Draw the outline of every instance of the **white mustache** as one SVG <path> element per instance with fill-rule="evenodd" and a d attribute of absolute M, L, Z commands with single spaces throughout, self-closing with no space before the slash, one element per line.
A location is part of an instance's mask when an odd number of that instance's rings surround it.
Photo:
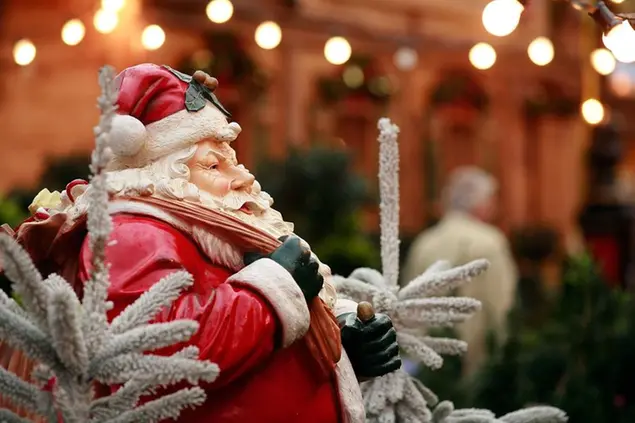
<path fill-rule="evenodd" d="M 232 210 L 237 211 L 244 207 L 248 207 L 250 211 L 263 212 L 270 208 L 270 205 L 266 198 L 259 196 L 254 196 L 242 193 L 231 192 L 224 197 L 218 199 L 225 208 Z"/>

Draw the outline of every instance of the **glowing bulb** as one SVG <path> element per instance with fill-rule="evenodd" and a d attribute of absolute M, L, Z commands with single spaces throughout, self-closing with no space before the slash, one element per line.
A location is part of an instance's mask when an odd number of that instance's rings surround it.
<path fill-rule="evenodd" d="M 611 0 L 612 3 L 616 4 L 620 4 L 624 2 L 624 0 Z"/>
<path fill-rule="evenodd" d="M 31 64 L 35 58 L 36 54 L 36 48 L 30 40 L 26 39 L 22 39 L 17 42 L 14 46 L 13 51 L 13 55 L 15 63 L 21 66 L 25 66 Z"/>
<path fill-rule="evenodd" d="M 327 61 L 332 64 L 336 65 L 340 65 L 346 63 L 350 58 L 352 53 L 352 49 L 350 44 L 345 38 L 341 37 L 331 37 L 326 43 L 324 49 L 324 55 Z"/>
<path fill-rule="evenodd" d="M 549 64 L 553 60 L 554 56 L 554 48 L 552 42 L 548 38 L 544 37 L 538 37 L 532 41 L 528 47 L 527 52 L 530 59 L 533 63 L 539 66 L 545 66 Z"/>
<path fill-rule="evenodd" d="M 635 62 L 635 33 L 628 20 L 626 20 L 612 28 L 605 34 L 603 34 L 602 39 L 605 46 L 610 50 L 611 50 L 617 60 L 626 63 Z"/>
<path fill-rule="evenodd" d="M 485 6 L 482 15 L 482 23 L 487 32 L 498 37 L 503 37 L 512 33 L 518 26 L 524 7 L 518 0 L 493 0 Z"/>
<path fill-rule="evenodd" d="M 588 99 L 582 104 L 581 109 L 582 116 L 586 122 L 592 125 L 596 125 L 600 123 L 604 118 L 604 107 L 601 102 L 596 99 L 590 98 L 592 99 Z"/>
<path fill-rule="evenodd" d="M 95 14 L 93 22 L 96 30 L 103 34 L 107 34 L 112 32 L 117 26 L 119 21 L 118 17 L 116 13 L 108 10 L 100 9 Z"/>
<path fill-rule="evenodd" d="M 616 65 L 616 61 L 613 55 L 609 50 L 602 48 L 593 51 L 590 57 L 591 63 L 594 69 L 601 75 L 605 76 L 611 74 L 615 69 Z"/>
<path fill-rule="evenodd" d="M 255 40 L 258 46 L 266 50 L 270 50 L 275 48 L 281 43 L 282 34 L 280 26 L 276 23 L 272 21 L 267 21 L 260 24 L 257 28 L 255 32 Z"/>
<path fill-rule="evenodd" d="M 124 8 L 125 4 L 125 0 L 102 0 L 101 3 L 101 9 L 106 11 L 113 12 L 118 12 Z"/>
<path fill-rule="evenodd" d="M 234 9 L 233 5 L 230 0 L 213 0 L 208 3 L 206 9 L 206 13 L 209 20 L 215 23 L 220 24 L 225 23 L 229 21 L 233 15 Z"/>
<path fill-rule="evenodd" d="M 612 52 L 616 60 L 623 63 L 631 63 L 635 62 L 635 36 L 631 44 L 624 44 L 619 46 L 619 48 L 615 48 Z"/>
<path fill-rule="evenodd" d="M 77 19 L 73 19 L 66 22 L 62 29 L 61 36 L 64 43 L 70 46 L 74 46 L 79 44 L 83 39 L 85 35 L 85 27 L 81 20 Z"/>
<path fill-rule="evenodd" d="M 157 25 L 149 25 L 144 29 L 142 33 L 141 40 L 143 47 L 148 50 L 157 50 L 164 44 L 166 37 L 165 33 L 161 27 Z"/>
<path fill-rule="evenodd" d="M 414 49 L 406 47 L 402 47 L 395 52 L 393 59 L 395 66 L 399 69 L 403 71 L 408 71 L 412 70 L 416 67 L 418 60 L 418 54 Z"/>
<path fill-rule="evenodd" d="M 477 69 L 482 70 L 486 70 L 490 68 L 495 64 L 497 57 L 496 52 L 492 46 L 486 43 L 478 43 L 472 47 L 469 53 L 469 60 L 472 65 Z"/>

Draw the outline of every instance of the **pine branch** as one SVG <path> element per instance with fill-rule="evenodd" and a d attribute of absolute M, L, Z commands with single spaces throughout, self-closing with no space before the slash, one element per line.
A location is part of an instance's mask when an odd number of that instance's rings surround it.
<path fill-rule="evenodd" d="M 98 399 L 91 404 L 91 416 L 93 416 L 93 420 L 104 421 L 114 418 L 120 414 L 133 409 L 137 404 L 141 396 L 151 387 L 149 382 L 143 382 L 136 379 L 132 379 L 127 382 L 115 393 L 107 397 Z"/>
<path fill-rule="evenodd" d="M 458 356 L 464 354 L 467 350 L 468 346 L 466 342 L 460 340 L 448 338 L 430 337 L 424 337 L 422 340 L 424 344 L 440 355 L 449 355 Z"/>
<path fill-rule="evenodd" d="M 388 286 L 397 287 L 399 275 L 399 184 L 399 148 L 397 142 L 399 128 L 386 118 L 381 118 L 378 123 L 378 128 L 380 132 L 378 139 L 380 145 L 379 160 L 380 219 L 381 241 L 381 255 L 383 275 Z"/>
<path fill-rule="evenodd" d="M 198 330 L 199 325 L 196 321 L 184 320 L 178 320 L 173 322 L 149 324 L 137 327 L 119 335 L 115 335 L 98 353 L 95 363 L 101 363 L 115 357 L 132 353 L 140 353 L 146 351 L 154 351 L 172 345 L 187 341 Z"/>
<path fill-rule="evenodd" d="M 111 329 L 114 334 L 120 334 L 129 330 L 148 323 L 161 309 L 170 305 L 181 294 L 183 290 L 193 285 L 193 279 L 191 275 L 185 272 L 176 272 L 165 277 L 155 284 L 147 291 L 140 296 L 135 302 L 129 306 L 112 321 L 111 325 Z"/>
<path fill-rule="evenodd" d="M 83 306 L 89 318 L 84 320 L 85 324 L 83 330 L 91 354 L 98 350 L 106 339 L 106 335 L 108 324 L 106 316 L 109 306 L 107 299 L 107 291 L 109 284 L 108 268 L 105 262 L 105 251 L 112 227 L 112 221 L 108 211 L 108 194 L 105 170 L 110 157 L 108 146 L 108 139 L 116 109 L 116 102 L 117 94 L 114 82 L 114 70 L 107 66 L 100 69 L 99 80 L 102 95 L 98 98 L 98 106 L 101 112 L 99 125 L 94 130 L 96 137 L 96 145 L 92 155 L 90 168 L 93 175 L 87 192 L 89 203 L 87 215 L 87 226 L 92 257 L 92 269 L 89 279 L 84 288 Z"/>
<path fill-rule="evenodd" d="M 45 401 L 46 394 L 44 393 L 35 386 L 24 381 L 12 373 L 1 367 L 0 368 L 0 391 L 4 399 L 8 400 L 14 405 L 18 407 L 25 407 L 34 410 L 42 410 L 42 405 L 41 401 Z"/>
<path fill-rule="evenodd" d="M 120 384 L 132 379 L 147 380 L 152 381 L 154 386 L 165 385 L 171 385 L 181 381 L 186 380 L 192 384 L 196 384 L 200 380 L 211 382 L 217 377 L 219 370 L 217 365 L 206 361 L 194 360 L 177 357 L 166 357 L 154 355 L 128 354 L 105 361 L 96 367 L 94 377 L 105 384 Z"/>
<path fill-rule="evenodd" d="M 30 420 L 20 417 L 9 410 L 7 409 L 1 409 L 0 407 L 0 422 L 5 423 L 32 423 Z"/>
<path fill-rule="evenodd" d="M 30 358 L 44 363 L 53 368 L 61 368 L 61 364 L 47 334 L 44 333 L 32 323 L 24 318 L 4 308 L 0 308 L 0 339 L 4 340 L 13 347 L 24 352 Z"/>
<path fill-rule="evenodd" d="M 439 369 L 443 363 L 443 358 L 421 340 L 410 334 L 402 332 L 398 332 L 397 335 L 398 342 L 402 349 L 408 354 L 415 357 L 428 367 L 435 369 Z"/>
<path fill-rule="evenodd" d="M 349 279 L 361 281 L 365 283 L 369 284 L 381 290 L 385 290 L 387 287 L 384 277 L 380 272 L 374 269 L 368 268 L 358 268 L 353 271 L 349 277 Z"/>
<path fill-rule="evenodd" d="M 396 310 L 400 319 L 408 319 L 409 321 L 425 323 L 424 319 L 420 317 L 422 312 L 439 312 L 453 314 L 466 314 L 470 315 L 480 310 L 481 306 L 480 301 L 466 297 L 434 297 L 429 298 L 405 300 L 398 303 Z"/>
<path fill-rule="evenodd" d="M 51 291 L 49 296 L 48 313 L 49 332 L 51 336 L 51 342 L 56 351 L 59 358 L 64 365 L 72 374 L 77 376 L 85 374 L 88 367 L 89 359 L 83 334 L 81 330 L 81 304 L 67 282 L 63 285 L 58 285 Z"/>
<path fill-rule="evenodd" d="M 106 422 L 107 423 L 139 423 L 137 422 L 152 423 L 159 422 L 166 419 L 173 418 L 177 418 L 182 410 L 203 404 L 206 398 L 205 393 L 201 388 L 197 387 L 185 388 L 173 393 L 147 403 L 133 410 L 128 411 Z"/>
<path fill-rule="evenodd" d="M 489 266 L 488 260 L 480 259 L 482 260 L 476 260 L 462 266 L 439 272 L 429 273 L 425 273 L 416 278 L 400 291 L 398 297 L 401 299 L 411 299 L 419 297 L 441 295 L 449 292 L 461 286 L 470 280 L 486 271 Z"/>
<path fill-rule="evenodd" d="M 448 401 L 443 401 L 439 403 L 433 412 L 433 420 L 432 418 L 433 423 L 445 423 L 447 419 L 454 410 L 454 406 L 452 402 Z"/>
<path fill-rule="evenodd" d="M 542 406 L 535 407 L 531 407 L 513 412 L 499 418 L 500 421 L 506 423 L 565 423 L 568 419 L 566 414 L 561 410 L 554 407 Z"/>
<path fill-rule="evenodd" d="M 2 262 L 4 271 L 7 277 L 13 282 L 12 286 L 13 290 L 21 299 L 28 314 L 40 328 L 47 328 L 47 314 L 46 310 L 47 304 L 47 293 L 42 283 L 42 277 L 33 264 L 27 252 L 12 238 L 3 233 L 0 236 L 0 251 L 2 254 Z"/>
<path fill-rule="evenodd" d="M 28 319 L 28 315 L 24 309 L 20 307 L 18 303 L 8 296 L 4 291 L 0 290 L 0 307 L 5 308 L 10 311 L 21 317 Z"/>
<path fill-rule="evenodd" d="M 448 270 L 452 267 L 450 262 L 445 260 L 440 260 L 435 262 L 426 269 L 422 275 L 428 275 Z"/>
<path fill-rule="evenodd" d="M 337 289 L 338 295 L 349 297 L 354 299 L 357 301 L 367 301 L 372 302 L 373 297 L 379 290 L 372 286 L 357 280 L 349 278 L 345 278 L 338 276 L 333 276 L 333 283 Z"/>

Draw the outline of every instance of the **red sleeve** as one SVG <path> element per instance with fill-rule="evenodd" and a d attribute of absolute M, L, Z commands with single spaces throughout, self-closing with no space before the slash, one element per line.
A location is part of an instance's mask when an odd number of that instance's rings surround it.
<path fill-rule="evenodd" d="M 178 270 L 185 270 L 194 276 L 194 284 L 168 309 L 164 310 L 153 321 L 160 322 L 182 319 L 196 320 L 200 325 L 199 330 L 187 344 L 199 346 L 201 359 L 206 359 L 219 365 L 221 372 L 219 379 L 212 386 L 219 387 L 235 379 L 267 358 L 280 343 L 286 346 L 289 342 L 288 310 L 281 309 L 279 302 L 285 300 L 275 295 L 271 300 L 271 279 L 285 287 L 284 278 L 291 278 L 286 271 L 270 260 L 260 260 L 235 274 L 212 264 L 203 256 L 191 238 L 168 224 L 152 218 L 129 215 L 116 215 L 113 220 L 113 230 L 106 256 L 111 266 L 109 298 L 115 306 L 108 315 L 111 320 L 161 278 Z M 80 265 L 80 279 L 86 281 L 91 255 L 86 240 L 81 250 Z M 159 353 L 171 355 L 177 348 L 168 348 Z M 292 336 L 293 340 L 304 334 L 295 330 Z M 294 298 L 301 294 L 298 289 L 291 294 Z M 295 306 L 297 312 L 304 315 L 304 310 Z M 307 319 L 306 326 L 308 330 L 308 310 L 305 305 Z"/>

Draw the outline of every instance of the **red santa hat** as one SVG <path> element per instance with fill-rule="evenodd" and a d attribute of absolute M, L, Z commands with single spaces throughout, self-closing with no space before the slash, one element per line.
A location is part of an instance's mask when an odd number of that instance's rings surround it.
<path fill-rule="evenodd" d="M 229 124 L 227 120 L 230 116 L 212 92 L 217 84 L 216 80 L 197 70 L 194 77 L 179 72 L 169 67 L 150 64 L 143 64 L 124 69 L 115 80 L 118 91 L 117 104 L 118 114 L 113 121 L 109 144 L 114 156 L 134 158 L 138 161 L 150 161 L 208 138 L 232 142 L 240 131 L 240 126 L 235 123 Z"/>

